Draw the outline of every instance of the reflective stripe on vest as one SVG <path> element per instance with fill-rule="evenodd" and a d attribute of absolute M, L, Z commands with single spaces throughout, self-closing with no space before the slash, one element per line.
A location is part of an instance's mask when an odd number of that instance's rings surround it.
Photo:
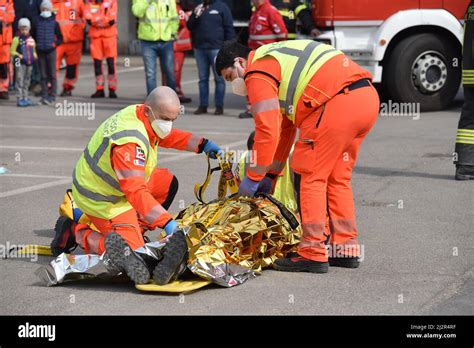
<path fill-rule="evenodd" d="M 119 191 L 122 192 L 122 191 L 117 180 L 116 180 L 110 175 L 102 170 L 99 166 L 99 161 L 102 156 L 109 145 L 110 139 L 115 140 L 126 137 L 135 137 L 139 139 L 147 145 L 147 153 L 149 150 L 149 144 L 148 140 L 139 131 L 133 130 L 125 130 L 112 134 L 110 138 L 105 137 L 93 156 L 91 156 L 87 147 L 84 151 L 84 157 L 91 170 L 99 177 L 105 182 Z"/>
<path fill-rule="evenodd" d="M 257 60 L 269 55 L 275 58 L 280 63 L 281 69 L 281 79 L 279 89 L 279 94 L 280 106 L 284 114 L 294 123 L 296 109 L 299 99 L 310 80 L 323 64 L 336 55 L 343 54 L 342 52 L 329 45 L 309 40 L 295 40 L 293 41 L 285 41 L 262 46 L 255 51 L 253 61 Z M 251 72 L 251 65 L 249 70 Z"/>
<path fill-rule="evenodd" d="M 251 35 L 250 34 L 249 39 L 257 41 L 260 40 L 269 40 L 273 39 L 286 38 L 287 35 L 285 34 L 269 34 L 267 35 Z"/>
<path fill-rule="evenodd" d="M 146 158 L 143 164 L 145 171 L 144 176 L 147 181 L 157 164 L 157 150 L 150 145 L 145 126 L 136 114 L 137 105 L 132 105 L 120 111 L 103 122 L 93 135 L 87 147 L 76 165 L 73 176 L 73 196 L 76 203 L 84 213 L 106 219 L 112 218 L 132 208 L 121 189 L 118 181 L 121 176 L 116 173 L 112 166 L 111 155 L 113 144 L 118 146 L 130 143 L 134 143 L 141 147 Z M 133 158 L 131 153 L 129 161 L 142 161 L 139 157 Z"/>

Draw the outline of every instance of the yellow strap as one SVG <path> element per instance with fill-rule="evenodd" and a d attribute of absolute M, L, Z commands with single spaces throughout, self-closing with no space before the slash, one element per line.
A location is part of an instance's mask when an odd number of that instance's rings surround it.
<path fill-rule="evenodd" d="M 199 202 L 206 204 L 203 197 L 206 189 L 207 189 L 213 173 L 218 170 L 221 170 L 221 174 L 219 179 L 218 188 L 218 199 L 222 199 L 226 197 L 228 187 L 231 194 L 236 194 L 238 191 L 238 187 L 237 182 L 233 174 L 231 165 L 229 161 L 233 155 L 227 152 L 222 158 L 218 153 L 217 158 L 219 163 L 219 167 L 211 168 L 210 159 L 208 155 L 207 157 L 208 167 L 206 177 L 202 184 L 196 183 L 194 187 L 194 191 L 195 195 Z"/>
<path fill-rule="evenodd" d="M 15 248 L 18 254 L 20 255 L 24 255 L 28 254 L 31 255 L 35 255 L 52 256 L 52 251 L 50 247 L 51 246 L 43 245 L 38 245 L 28 244 L 30 245 L 25 245 L 20 248 Z M 10 249 L 9 252 L 11 252 L 15 249 Z"/>

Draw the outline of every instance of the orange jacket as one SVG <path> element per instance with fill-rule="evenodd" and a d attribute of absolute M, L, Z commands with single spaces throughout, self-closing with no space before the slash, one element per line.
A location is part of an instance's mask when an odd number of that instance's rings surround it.
<path fill-rule="evenodd" d="M 56 15 L 56 20 L 59 24 L 64 41 L 64 43 L 75 42 L 82 42 L 84 39 L 84 30 L 85 26 L 84 15 L 84 5 L 83 0 L 53 0 L 52 3 L 53 7 L 53 11 Z"/>
<path fill-rule="evenodd" d="M 94 0 L 88 0 L 85 6 L 85 19 L 90 21 L 91 23 L 89 31 L 89 35 L 91 38 L 106 37 L 113 37 L 118 35 L 116 23 L 117 19 L 117 0 L 104 0 L 98 3 Z"/>
<path fill-rule="evenodd" d="M 295 125 L 285 116 L 281 114 L 278 101 L 278 85 L 281 80 L 281 69 L 277 60 L 271 57 L 258 60 L 249 65 L 246 70 L 245 80 L 252 112 L 254 116 L 255 126 L 255 141 L 252 153 L 257 155 L 252 160 L 246 174 L 250 179 L 259 181 L 268 173 L 278 175 L 283 169 L 292 147 L 297 128 L 305 118 L 333 97 L 343 88 L 358 80 L 365 78 L 372 79 L 372 75 L 344 55 L 337 55 L 329 60 L 318 70 L 310 81 L 298 103 L 296 111 Z M 254 51 L 249 54 L 248 62 L 252 61 Z"/>
<path fill-rule="evenodd" d="M 185 13 L 179 4 L 176 4 L 177 10 L 180 20 L 177 39 L 174 44 L 174 50 L 179 52 L 188 51 L 192 49 L 191 36 L 189 29 L 187 27 L 186 23 L 189 17 L 189 13 Z"/>
<path fill-rule="evenodd" d="M 266 0 L 266 2 L 258 7 L 252 15 L 249 24 L 249 35 L 248 46 L 253 49 L 255 49 L 263 45 L 279 41 L 286 40 L 288 32 L 285 25 L 283 18 L 276 8 L 271 5 L 269 0 Z"/>
<path fill-rule="evenodd" d="M 10 45 L 12 42 L 13 33 L 12 30 L 12 24 L 15 18 L 15 14 L 13 0 L 0 0 L 0 22 L 1 28 L 0 45 Z"/>
<path fill-rule="evenodd" d="M 142 150 L 136 143 L 128 143 L 127 144 L 116 146 L 111 150 L 111 162 L 119 180 L 119 184 L 127 199 L 134 209 L 143 217 L 145 216 L 154 208 L 162 213 L 157 216 L 154 222 L 149 224 L 154 228 L 159 227 L 163 227 L 173 217 L 155 199 L 152 195 L 145 180 L 145 163 L 146 159 Z M 195 136 L 191 133 L 175 129 L 164 139 L 159 139 L 155 134 L 151 126 L 144 113 L 144 105 L 139 105 L 136 112 L 137 118 L 141 120 L 144 124 L 148 135 L 151 146 L 156 147 L 171 148 L 182 150 L 192 151 L 197 153 L 203 138 Z"/>

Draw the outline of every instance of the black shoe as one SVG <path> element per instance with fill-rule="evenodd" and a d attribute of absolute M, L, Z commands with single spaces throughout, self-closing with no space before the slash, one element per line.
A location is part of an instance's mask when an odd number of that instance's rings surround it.
<path fill-rule="evenodd" d="M 105 96 L 104 90 L 96 90 L 96 92 L 91 95 L 91 98 L 104 98 Z"/>
<path fill-rule="evenodd" d="M 74 233 L 71 228 L 73 221 L 65 216 L 60 216 L 57 221 L 54 228 L 55 234 L 54 238 L 50 245 L 52 252 L 52 256 L 56 257 L 63 253 L 71 253 L 77 246 L 77 245 Z"/>
<path fill-rule="evenodd" d="M 329 265 L 332 267 L 354 268 L 358 268 L 360 264 L 359 258 L 357 257 L 329 257 Z"/>
<path fill-rule="evenodd" d="M 179 96 L 180 103 L 183 104 L 192 102 L 192 99 L 183 95 L 184 96 Z"/>
<path fill-rule="evenodd" d="M 329 268 L 328 262 L 319 262 L 310 260 L 302 257 L 298 255 L 299 256 L 293 257 L 289 257 L 281 259 L 277 259 L 273 265 L 274 269 L 279 271 L 292 272 L 299 272 L 322 273 L 327 273 Z"/>
<path fill-rule="evenodd" d="M 251 113 L 247 111 L 243 112 L 238 115 L 238 118 L 243 119 L 249 118 L 253 118 L 253 117 L 252 113 Z"/>
<path fill-rule="evenodd" d="M 62 97 L 67 97 L 72 96 L 72 90 L 68 89 L 63 89 L 60 95 Z"/>
<path fill-rule="evenodd" d="M 199 106 L 194 112 L 195 115 L 206 114 L 207 114 L 207 107 Z"/>
<path fill-rule="evenodd" d="M 214 114 L 215 115 L 222 115 L 224 112 L 223 107 L 216 107 Z"/>
<path fill-rule="evenodd" d="M 115 90 L 109 89 L 109 98 L 115 99 L 117 98 L 117 94 L 116 94 Z"/>
<path fill-rule="evenodd" d="M 126 273 L 129 278 L 137 284 L 146 284 L 150 278 L 150 273 L 144 260 L 135 252 L 131 248 L 119 234 L 112 232 L 107 235 L 105 239 L 105 249 L 108 257 L 117 268 Z"/>
<path fill-rule="evenodd" d="M 175 280 L 183 269 L 183 264 L 185 267 L 188 257 L 188 249 L 185 236 L 182 230 L 177 230 L 169 239 L 163 249 L 163 259 L 158 263 L 153 272 L 153 279 L 156 284 L 161 285 L 167 284 Z"/>
<path fill-rule="evenodd" d="M 9 100 L 9 94 L 6 90 L 5 92 L 0 92 L 0 99 L 3 100 Z"/>
<path fill-rule="evenodd" d="M 456 165 L 456 170 L 455 179 L 460 181 L 469 180 L 474 180 L 474 165 Z"/>

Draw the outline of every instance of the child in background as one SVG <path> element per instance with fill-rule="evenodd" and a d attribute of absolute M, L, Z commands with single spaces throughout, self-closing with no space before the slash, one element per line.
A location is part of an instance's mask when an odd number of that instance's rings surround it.
<path fill-rule="evenodd" d="M 30 84 L 34 61 L 37 60 L 37 56 L 35 46 L 35 41 L 30 34 L 31 24 L 28 18 L 21 18 L 18 23 L 18 34 L 13 39 L 10 50 L 16 74 L 15 88 L 17 92 L 17 106 L 22 107 L 36 105 L 28 98 L 28 93 Z"/>
<path fill-rule="evenodd" d="M 42 88 L 42 97 L 40 102 L 45 105 L 49 105 L 56 100 L 57 87 L 56 66 L 56 48 L 62 43 L 63 39 L 59 26 L 52 11 L 52 5 L 50 0 L 43 0 L 40 7 L 41 11 L 38 21 L 36 31 L 37 54 L 38 54 Z M 48 84 L 50 84 L 50 88 L 48 88 Z"/>

